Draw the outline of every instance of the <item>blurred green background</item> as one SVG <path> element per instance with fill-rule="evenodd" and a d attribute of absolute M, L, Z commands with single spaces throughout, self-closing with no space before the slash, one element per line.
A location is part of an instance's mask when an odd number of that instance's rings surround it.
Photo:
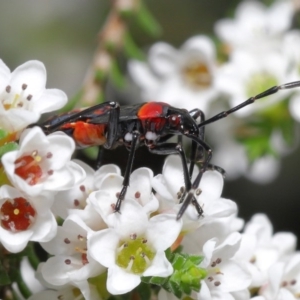
<path fill-rule="evenodd" d="M 46 66 L 48 74 L 47 88 L 61 88 L 71 97 L 78 91 L 93 57 L 97 44 L 97 35 L 104 22 L 109 10 L 110 1 L 98 0 L 0 0 L 0 57 L 12 70 L 19 65 L 31 59 L 41 60 Z M 247 221 L 254 213 L 263 212 L 269 216 L 276 231 L 291 231 L 300 236 L 300 230 L 298 212 L 300 208 L 300 186 L 299 181 L 300 149 L 282 159 L 282 165 L 280 176 L 270 184 L 258 185 L 242 178 L 235 181 L 226 181 L 223 196 L 237 202 L 239 206 L 239 216 Z M 163 28 L 163 34 L 160 39 L 179 47 L 187 38 L 197 34 L 204 34 L 213 35 L 213 29 L 215 21 L 232 14 L 236 6 L 241 1 L 233 0 L 220 1 L 208 0 L 147 0 L 146 4 Z M 118 149 L 113 151 L 106 151 L 104 155 L 105 162 L 113 162 L 121 165 L 124 171 L 127 153 L 125 149 Z M 154 160 L 162 163 L 163 157 L 150 158 L 150 154 L 145 150 L 139 149 L 134 167 L 147 166 Z M 130 94 L 116 90 L 110 86 L 106 94 L 106 100 L 116 100 L 122 103 L 130 102 Z M 147 49 L 156 40 L 141 34 L 136 30 L 135 35 L 136 40 L 143 49 Z M 156 173 L 161 171 L 161 165 L 157 165 L 155 169 Z M 211 126 L 220 126 L 220 124 L 211 124 Z"/>

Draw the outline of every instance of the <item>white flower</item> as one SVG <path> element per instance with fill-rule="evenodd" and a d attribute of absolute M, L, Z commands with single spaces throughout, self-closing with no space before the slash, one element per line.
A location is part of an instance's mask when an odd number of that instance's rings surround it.
<path fill-rule="evenodd" d="M 296 74 L 289 69 L 289 59 L 284 55 L 278 52 L 270 51 L 266 54 L 255 54 L 245 50 L 237 50 L 232 53 L 230 60 L 221 67 L 218 73 L 217 82 L 218 88 L 229 97 L 231 107 L 237 106 L 247 99 L 260 93 L 274 86 L 289 82 L 297 79 L 294 74 Z M 247 106 L 235 112 L 236 116 L 244 117 L 268 107 L 279 101 L 283 100 L 292 93 L 292 90 L 284 90 L 276 93 L 269 97 L 263 99 L 259 99 L 254 103 Z"/>
<path fill-rule="evenodd" d="M 21 261 L 20 266 L 21 275 L 25 283 L 30 289 L 33 293 L 35 293 L 44 290 L 44 288 L 40 282 L 39 282 L 35 276 L 35 270 L 30 263 L 28 257 L 26 256 L 24 256 Z"/>
<path fill-rule="evenodd" d="M 279 160 L 273 156 L 269 155 L 264 156 L 257 159 L 251 164 L 250 164 L 249 168 L 247 172 L 245 172 L 245 177 L 246 177 L 256 183 L 261 184 L 266 184 L 271 182 L 276 178 L 280 171 L 280 168 L 281 164 Z"/>
<path fill-rule="evenodd" d="M 18 67 L 11 74 L 8 67 L 0 59 L 0 127 L 11 132 L 21 130 L 30 124 L 37 122 L 41 114 L 59 109 L 67 103 L 67 97 L 65 93 L 57 89 L 46 89 L 46 71 L 43 63 L 36 61 L 29 61 Z"/>
<path fill-rule="evenodd" d="M 115 214 L 115 205 L 123 185 L 123 178 L 120 174 L 120 169 L 113 165 L 107 165 L 100 168 L 99 172 L 97 171 L 95 175 L 95 186 L 98 190 L 90 194 L 87 200 L 97 212 L 104 218 L 105 222 L 108 222 L 107 217 L 111 214 Z M 156 211 L 159 205 L 157 198 L 152 194 L 152 187 L 153 171 L 147 168 L 139 168 L 130 175 L 130 181 L 128 189 L 127 187 L 126 199 L 130 199 L 135 201 L 141 205 L 143 210 L 148 214 Z M 122 212 L 122 206 L 121 208 L 121 214 Z"/>
<path fill-rule="evenodd" d="M 86 201 L 90 193 L 95 190 L 94 184 L 95 178 L 95 170 L 85 163 L 76 159 L 72 161 L 81 166 L 84 170 L 86 174 L 85 178 L 82 182 L 71 187 L 71 189 L 61 191 L 56 194 L 55 201 L 52 207 L 52 211 L 58 216 L 64 219 L 66 219 L 70 214 L 74 214 L 79 211 L 83 212 L 87 204 Z"/>
<path fill-rule="evenodd" d="M 268 218 L 263 214 L 257 214 L 252 217 L 249 223 L 246 224 L 243 235 L 240 250 L 236 253 L 235 258 L 240 261 L 247 262 L 246 266 L 252 275 L 252 280 L 251 287 L 257 287 L 263 285 L 267 279 L 267 273 L 271 266 L 290 255 L 296 249 L 296 238 L 293 234 L 286 232 L 280 232 L 273 235 L 273 228 Z"/>
<path fill-rule="evenodd" d="M 294 253 L 287 261 L 283 262 L 278 262 L 271 266 L 268 272 L 269 282 L 259 290 L 259 294 L 265 297 L 266 300 L 293 300 L 299 298 L 300 290 L 300 253 Z"/>
<path fill-rule="evenodd" d="M 223 187 L 223 177 L 218 171 L 206 171 L 203 176 L 199 186 L 201 193 L 199 196 L 195 196 L 198 202 L 204 211 L 204 217 L 199 218 L 194 206 L 190 205 L 183 217 L 184 222 L 183 229 L 188 230 L 199 227 L 204 223 L 234 214 L 237 210 L 237 206 L 233 201 L 221 198 L 221 195 Z M 178 203 L 180 199 L 178 196 L 184 186 L 184 180 L 181 159 L 175 155 L 167 156 L 162 173 L 154 177 L 153 182 L 153 188 L 157 193 L 156 195 L 160 202 L 159 212 L 163 212 L 173 213 L 176 214 L 182 205 Z M 191 181 L 196 178 L 198 170 L 196 166 Z"/>
<path fill-rule="evenodd" d="M 243 1 L 237 8 L 235 14 L 235 19 L 224 19 L 217 22 L 215 26 L 215 30 L 218 36 L 227 44 L 232 48 L 241 47 L 255 51 L 263 52 L 268 49 L 281 46 L 280 39 L 283 33 L 289 29 L 292 23 L 293 9 L 293 5 L 292 1 L 275 1 L 269 8 L 257 1 Z"/>
<path fill-rule="evenodd" d="M 167 43 L 160 42 L 151 47 L 149 52 L 148 63 L 133 61 L 129 61 L 129 71 L 134 81 L 142 90 L 143 98 L 147 101 L 161 101 L 166 102 L 176 107 L 181 107 L 189 109 L 199 108 L 206 112 L 209 102 L 218 95 L 215 85 L 214 77 L 216 70 L 216 58 L 214 44 L 207 36 L 200 35 L 188 39 L 178 51 Z"/>
<path fill-rule="evenodd" d="M 61 286 L 69 283 L 76 284 L 89 278 L 94 277 L 104 272 L 106 269 L 93 259 L 90 255 L 87 246 L 87 237 L 92 231 L 83 221 L 76 216 L 73 215 L 65 220 L 62 227 L 58 227 L 57 235 L 50 241 L 46 243 L 41 243 L 42 247 L 48 252 L 54 256 L 48 259 L 46 263 L 43 266 L 41 270 L 43 278 L 52 285 Z"/>
<path fill-rule="evenodd" d="M 234 254 L 236 253 L 240 245 L 241 237 L 239 233 L 235 232 L 227 237 L 224 242 L 218 245 L 216 239 L 212 239 L 204 244 L 203 249 L 204 259 L 200 266 L 207 269 L 208 273 L 207 277 L 202 281 L 198 299 L 235 299 L 231 296 L 230 298 L 230 293 L 242 291 L 249 287 L 251 280 L 251 276 L 242 264 L 233 259 Z"/>
<path fill-rule="evenodd" d="M 140 276 L 153 276 L 166 277 L 172 274 L 173 270 L 172 266 L 165 256 L 164 250 L 171 246 L 178 236 L 181 229 L 181 221 L 176 221 L 175 215 L 157 215 L 149 219 L 147 214 L 137 202 L 129 199 L 125 199 L 122 208 L 122 214 L 112 214 L 107 217 L 110 227 L 93 234 L 89 237 L 88 248 L 92 257 L 100 263 L 108 268 L 107 289 L 111 294 L 122 294 L 130 291 L 138 285 L 141 281 Z"/>
<path fill-rule="evenodd" d="M 46 136 L 39 127 L 25 130 L 21 135 L 19 143 L 21 149 L 6 153 L 2 158 L 2 163 L 6 173 L 11 183 L 26 194 L 34 196 L 42 194 L 53 194 L 60 190 L 67 189 L 71 187 L 84 179 L 85 175 L 84 170 L 77 164 L 70 161 L 71 157 L 75 148 L 74 141 L 66 135 L 59 132 Z"/>
<path fill-rule="evenodd" d="M 232 215 L 228 217 L 218 218 L 209 222 L 205 223 L 198 228 L 184 233 L 184 237 L 181 244 L 183 247 L 184 252 L 197 255 L 202 254 L 202 249 L 205 243 L 212 238 L 216 238 L 218 241 L 218 243 L 222 243 L 231 233 L 239 231 L 243 228 L 245 222 L 241 219 L 236 217 L 236 215 Z"/>
<path fill-rule="evenodd" d="M 234 180 L 243 175 L 247 173 L 248 169 L 249 162 L 247 156 L 245 147 L 234 140 L 230 131 L 224 131 L 224 126 L 220 126 L 220 130 L 215 131 L 219 135 L 215 136 L 213 132 L 212 138 L 216 145 L 215 150 L 213 155 L 213 159 L 216 165 L 222 166 L 223 169 L 226 170 L 226 180 Z M 219 134 L 222 132 L 224 134 Z M 217 138 L 220 137 L 220 139 Z"/>
<path fill-rule="evenodd" d="M 0 187 L 0 216 L 1 220 L 0 233 L 0 241 L 7 250 L 14 253 L 22 251 L 26 246 L 29 241 L 45 242 L 53 238 L 56 234 L 57 224 L 55 219 L 49 208 L 52 201 L 41 195 L 36 197 L 28 197 L 26 196 L 16 189 L 7 185 L 5 185 Z"/>
<path fill-rule="evenodd" d="M 274 180 L 275 177 L 279 174 L 281 163 L 278 159 L 270 155 L 265 155 L 252 162 L 248 159 L 246 148 L 243 144 L 236 141 L 234 135 L 239 125 L 239 119 L 234 116 L 233 116 L 221 121 L 223 124 L 208 132 L 208 135 L 210 139 L 210 143 L 214 146 L 213 160 L 215 164 L 222 167 L 226 172 L 226 179 L 230 180 L 234 180 L 241 176 L 243 176 L 256 183 L 261 184 L 266 184 Z M 274 131 L 273 135 L 270 142 L 275 149 L 280 153 L 284 153 L 285 150 L 280 133 Z"/>
<path fill-rule="evenodd" d="M 55 300 L 59 299 L 68 300 L 80 299 L 91 300 L 100 300 L 102 299 L 99 295 L 97 291 L 96 287 L 90 284 L 86 281 L 82 281 L 84 282 L 80 282 L 80 284 L 64 286 L 63 288 L 58 288 L 57 290 L 51 289 L 53 290 L 46 290 L 35 294 L 31 296 L 28 300 L 38 300 L 42 299 L 49 300 Z"/>

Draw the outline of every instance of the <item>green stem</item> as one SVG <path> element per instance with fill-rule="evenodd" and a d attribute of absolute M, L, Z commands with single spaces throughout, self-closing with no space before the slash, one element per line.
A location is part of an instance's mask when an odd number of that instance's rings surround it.
<path fill-rule="evenodd" d="M 28 298 L 32 295 L 32 293 L 25 282 L 24 282 L 22 277 L 21 274 L 20 270 L 18 270 L 16 280 L 18 287 L 23 297 L 27 299 Z"/>
<path fill-rule="evenodd" d="M 36 271 L 38 267 L 40 260 L 38 256 L 37 256 L 34 248 L 34 244 L 31 242 L 27 245 L 25 254 L 26 254 L 31 265 Z"/>

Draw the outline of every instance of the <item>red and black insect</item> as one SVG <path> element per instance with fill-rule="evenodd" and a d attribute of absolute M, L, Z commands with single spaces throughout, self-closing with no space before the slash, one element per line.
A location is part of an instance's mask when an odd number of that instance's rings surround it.
<path fill-rule="evenodd" d="M 72 111 L 62 115 L 54 117 L 40 125 L 44 132 L 48 134 L 57 131 L 63 131 L 74 139 L 78 148 L 93 146 L 102 146 L 107 149 L 112 149 L 122 144 L 130 151 L 124 176 L 123 186 L 116 203 L 115 210 L 119 211 L 129 185 L 130 177 L 136 149 L 139 145 L 144 145 L 153 153 L 166 155 L 173 154 L 179 154 L 181 158 L 183 167 L 185 186 L 185 192 L 181 199 L 182 205 L 176 219 L 180 219 L 190 202 L 194 205 L 200 217 L 204 213 L 194 196 L 198 187 L 203 174 L 211 166 L 212 150 L 204 140 L 205 125 L 209 124 L 226 117 L 230 114 L 254 102 L 258 99 L 271 95 L 281 90 L 294 88 L 300 86 L 300 80 L 271 88 L 243 102 L 239 105 L 205 120 L 204 113 L 198 109 L 190 111 L 173 107 L 165 103 L 159 102 L 151 102 L 120 107 L 117 102 L 107 102 L 82 110 Z M 179 138 L 178 144 L 167 141 L 174 136 L 185 136 L 192 140 L 191 163 L 188 170 L 186 157 Z M 198 175 L 192 184 L 191 177 L 195 162 L 202 159 L 202 164 Z M 98 160 L 98 168 L 100 165 L 100 154 Z M 221 168 L 215 167 L 221 172 Z"/>

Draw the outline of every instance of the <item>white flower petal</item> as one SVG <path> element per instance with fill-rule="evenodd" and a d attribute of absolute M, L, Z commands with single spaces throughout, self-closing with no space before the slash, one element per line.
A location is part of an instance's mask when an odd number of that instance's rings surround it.
<path fill-rule="evenodd" d="M 96 233 L 90 234 L 88 241 L 88 248 L 91 256 L 97 261 L 104 266 L 110 268 L 115 265 L 115 251 L 118 246 L 119 238 L 113 229 L 105 229 Z"/>
<path fill-rule="evenodd" d="M 68 101 L 67 96 L 63 91 L 56 89 L 46 89 L 41 95 L 41 99 L 34 101 L 36 99 L 33 99 L 32 104 L 32 110 L 41 114 L 57 110 L 63 107 L 67 102 Z"/>
<path fill-rule="evenodd" d="M 167 277 L 171 275 L 173 271 L 173 268 L 171 264 L 167 259 L 165 255 L 164 251 L 157 251 L 157 252 L 154 258 L 151 263 L 151 266 L 148 268 L 146 270 L 143 274 L 143 276 L 152 276 Z"/>
<path fill-rule="evenodd" d="M 138 286 L 141 281 L 140 276 L 130 273 L 129 273 L 122 269 L 116 266 L 113 268 L 109 268 L 108 270 L 107 285 L 107 289 L 111 294 L 116 295 L 123 294 L 128 292 L 132 290 L 137 286 Z"/>
<path fill-rule="evenodd" d="M 159 86 L 159 82 L 158 78 L 156 78 L 149 68 L 146 63 L 134 60 L 128 62 L 128 69 L 130 74 L 134 81 L 140 88 L 145 89 L 145 95 L 144 99 L 145 99 L 150 102 L 150 93 L 156 90 Z"/>
<path fill-rule="evenodd" d="M 176 70 L 176 66 L 177 50 L 170 45 L 166 43 L 162 42 L 158 42 L 151 47 L 149 53 L 149 63 L 150 67 L 154 70 L 154 72 L 160 76 L 165 77 L 172 73 Z"/>
<path fill-rule="evenodd" d="M 8 84 L 10 77 L 10 70 L 2 60 L 0 58 L 0 92 L 2 92 Z"/>
<path fill-rule="evenodd" d="M 280 255 L 284 255 L 289 254 L 296 250 L 297 241 L 297 237 L 292 233 L 286 232 L 279 232 L 275 234 L 274 235 L 271 242 L 274 247 L 276 247 L 280 253 Z"/>
<path fill-rule="evenodd" d="M 0 228 L 0 238 L 1 242 L 5 248 L 9 251 L 13 253 L 17 253 L 21 251 L 25 248 L 33 233 L 31 230 L 28 230 L 20 232 L 13 232 L 6 230 L 1 227 Z"/>
<path fill-rule="evenodd" d="M 12 108 L 11 110 L 5 111 L 3 115 L 1 115 L 0 125 L 4 128 L 10 131 L 10 132 L 19 131 L 23 129 L 29 125 L 34 123 L 37 122 L 40 117 L 40 114 L 38 113 L 26 110 Z"/>
<path fill-rule="evenodd" d="M 17 88 L 21 90 L 22 84 L 27 84 L 26 92 L 34 96 L 36 95 L 39 96 L 45 88 L 46 82 L 46 70 L 44 64 L 39 61 L 33 60 L 34 61 L 29 61 L 21 65 L 14 70 L 11 75 L 11 80 L 10 85 L 11 83 L 12 88 Z"/>
<path fill-rule="evenodd" d="M 214 255 L 214 257 L 222 257 L 223 260 L 227 260 L 233 257 L 238 250 L 240 246 L 241 240 L 242 237 L 240 233 L 236 232 L 233 232 L 219 245 L 215 248 Z"/>
<path fill-rule="evenodd" d="M 128 197 L 133 199 L 137 198 L 135 196 L 136 192 L 140 192 L 140 198 L 142 202 L 141 205 L 143 205 L 147 203 L 151 194 L 152 188 L 151 183 L 153 176 L 153 171 L 148 168 L 140 168 L 132 172 L 132 173 L 130 177 L 130 185 L 126 195 Z"/>
<path fill-rule="evenodd" d="M 215 171 L 206 171 L 203 175 L 199 186 L 202 191 L 205 191 L 205 193 L 210 195 L 210 197 L 217 198 L 221 196 L 223 188 L 224 182 L 222 175 L 219 172 Z"/>
<path fill-rule="evenodd" d="M 203 248 L 204 260 L 201 262 L 200 266 L 204 267 L 205 269 L 210 264 L 213 254 L 214 249 L 217 242 L 215 238 L 209 240 L 204 244 Z"/>
<path fill-rule="evenodd" d="M 209 288 L 204 280 L 202 280 L 201 283 L 201 288 L 198 294 L 197 300 L 211 300 L 213 299 Z"/>
<path fill-rule="evenodd" d="M 162 174 L 158 174 L 158 175 L 154 177 L 152 181 L 153 189 L 162 197 L 168 200 L 173 201 L 173 196 L 168 189 L 166 185 L 166 183 L 163 175 Z"/>
<path fill-rule="evenodd" d="M 51 240 L 56 234 L 57 228 L 57 223 L 55 218 L 51 212 L 50 211 L 47 213 L 45 213 L 41 215 L 38 215 L 33 226 L 32 227 L 33 233 L 31 239 L 33 241 L 39 242 L 43 242 Z"/>
<path fill-rule="evenodd" d="M 292 97 L 289 102 L 289 110 L 292 116 L 295 120 L 299 122 L 300 120 L 300 94 L 298 93 Z"/>
<path fill-rule="evenodd" d="M 194 53 L 204 57 L 207 61 L 207 59 L 213 61 L 215 60 L 215 48 L 213 43 L 211 39 L 206 36 L 202 35 L 198 35 L 188 39 L 184 44 L 183 43 L 182 49 L 189 52 L 190 53 Z"/>
<path fill-rule="evenodd" d="M 222 265 L 222 272 L 224 275 L 215 276 L 217 281 L 219 277 L 220 278 L 221 284 L 218 288 L 221 292 L 232 292 L 242 290 L 248 288 L 250 284 L 252 279 L 250 273 L 246 270 L 244 266 L 240 264 L 233 261 L 227 261 L 226 263 Z"/>
<path fill-rule="evenodd" d="M 167 215 L 161 214 L 153 217 L 149 220 L 149 224 L 147 229 L 147 233 L 146 235 L 149 242 L 157 251 L 161 250 L 165 250 L 173 244 L 177 238 L 179 234 L 182 227 L 182 220 L 176 220 L 176 215 Z"/>

